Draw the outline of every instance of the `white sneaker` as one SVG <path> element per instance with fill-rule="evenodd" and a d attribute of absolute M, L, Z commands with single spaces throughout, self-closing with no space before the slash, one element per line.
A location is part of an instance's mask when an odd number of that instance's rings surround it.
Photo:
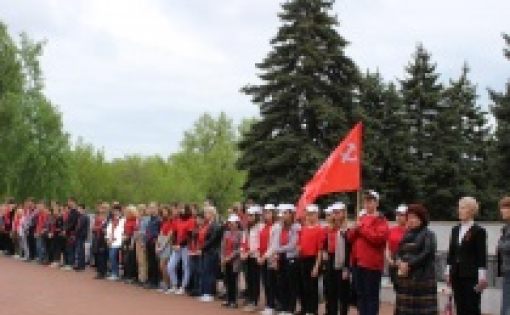
<path fill-rule="evenodd" d="M 185 293 L 185 289 L 182 287 L 178 289 L 175 291 L 176 296 L 177 295 L 183 295 Z"/>
<path fill-rule="evenodd" d="M 119 277 L 114 275 L 110 275 L 112 276 L 107 277 L 107 280 L 112 281 L 118 281 L 119 279 Z"/>
<path fill-rule="evenodd" d="M 210 295 L 204 295 L 200 297 L 200 301 L 203 302 L 207 303 L 215 301 L 214 300 L 214 298 Z"/>
<path fill-rule="evenodd" d="M 262 315 L 272 315 L 274 314 L 274 310 L 270 308 L 265 308 L 264 310 L 259 313 Z"/>
<path fill-rule="evenodd" d="M 14 259 L 19 260 L 20 258 L 20 256 L 16 254 L 16 255 L 13 256 Z"/>
<path fill-rule="evenodd" d="M 164 292 L 165 295 L 169 295 L 174 293 L 175 291 L 176 290 L 170 288 L 168 289 Z"/>

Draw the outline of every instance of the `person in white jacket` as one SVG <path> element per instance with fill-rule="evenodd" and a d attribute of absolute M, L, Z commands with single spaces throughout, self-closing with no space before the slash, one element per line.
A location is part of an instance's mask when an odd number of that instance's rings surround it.
<path fill-rule="evenodd" d="M 106 279 L 113 281 L 117 281 L 119 278 L 119 251 L 121 247 L 122 243 L 122 235 L 123 237 L 125 219 L 121 217 L 121 206 L 116 206 L 113 210 L 112 217 L 106 228 L 106 239 L 108 244 L 109 252 L 109 259 L 111 267 L 111 275 Z"/>

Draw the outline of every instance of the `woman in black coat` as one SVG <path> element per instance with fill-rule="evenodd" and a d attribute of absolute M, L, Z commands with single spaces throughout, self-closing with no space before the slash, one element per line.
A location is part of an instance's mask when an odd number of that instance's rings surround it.
<path fill-rule="evenodd" d="M 396 255 L 397 275 L 397 284 L 399 289 L 397 293 L 395 314 L 400 315 L 414 315 L 418 314 L 429 315 L 438 315 L 437 288 L 435 266 L 435 256 L 437 244 L 435 234 L 427 228 L 429 220 L 428 212 L 422 205 L 416 204 L 408 205 L 407 219 L 408 223 L 408 229 L 403 238 L 400 244 Z"/>
<path fill-rule="evenodd" d="M 478 212 L 479 207 L 476 199 L 469 197 L 464 197 L 459 200 L 458 212 L 460 223 L 452 228 L 449 248 L 447 258 L 447 265 L 446 276 L 448 284 L 451 285 L 453 291 L 457 314 L 468 315 L 481 315 L 481 294 L 487 286 L 487 234 L 485 229 L 473 221 Z"/>

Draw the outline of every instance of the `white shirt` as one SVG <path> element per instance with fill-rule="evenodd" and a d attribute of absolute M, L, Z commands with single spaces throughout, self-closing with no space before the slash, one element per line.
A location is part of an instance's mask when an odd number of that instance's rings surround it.
<path fill-rule="evenodd" d="M 113 241 L 111 245 L 111 248 L 120 248 L 122 245 L 122 238 L 124 231 L 125 218 L 120 218 L 118 223 L 114 230 L 113 227 L 112 220 L 108 223 L 106 233 L 106 239 L 109 240 L 113 237 Z"/>
<path fill-rule="evenodd" d="M 474 224 L 474 221 L 472 220 L 464 223 L 461 223 L 460 227 L 459 234 L 458 244 L 461 244 L 463 239 L 464 239 L 465 234 L 469 231 Z"/>

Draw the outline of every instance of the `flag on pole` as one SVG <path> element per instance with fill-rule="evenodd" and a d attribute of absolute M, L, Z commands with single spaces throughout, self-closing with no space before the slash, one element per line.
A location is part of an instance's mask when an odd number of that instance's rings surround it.
<path fill-rule="evenodd" d="M 297 216 L 301 216 L 306 205 L 314 202 L 317 197 L 334 192 L 353 192 L 361 189 L 361 164 L 362 142 L 362 124 L 360 121 L 340 143 L 337 148 L 333 151 L 321 166 L 311 180 L 305 186 L 297 205 Z"/>

